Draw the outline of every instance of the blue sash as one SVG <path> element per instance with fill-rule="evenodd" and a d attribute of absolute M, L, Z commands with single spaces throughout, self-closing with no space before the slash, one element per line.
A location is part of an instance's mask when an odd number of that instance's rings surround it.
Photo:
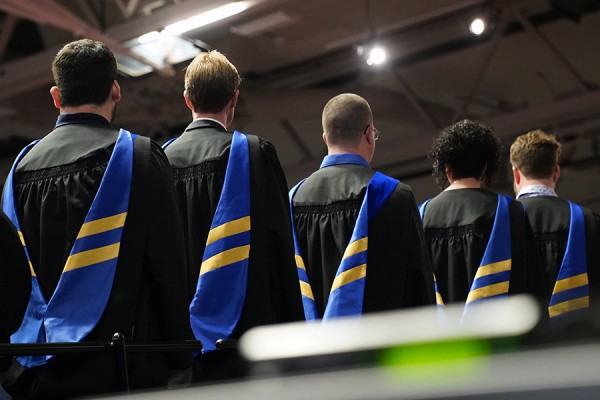
<path fill-rule="evenodd" d="M 304 311 L 306 321 L 313 321 L 319 319 L 319 318 L 314 297 L 304 262 L 301 252 L 294 219 L 292 200 L 297 190 L 306 179 L 303 179 L 290 190 L 289 194 L 291 221 L 295 253 L 295 259 L 301 292 Z"/>
<path fill-rule="evenodd" d="M 584 215 L 581 207 L 569 201 L 571 217 L 567 245 L 554 289 L 550 300 L 549 309 L 549 314 L 551 318 L 562 316 L 581 310 L 589 308 L 589 292 L 586 253 L 586 239 Z"/>
<path fill-rule="evenodd" d="M 245 134 L 234 131 L 223 187 L 207 240 L 195 295 L 190 305 L 191 326 L 197 339 L 203 343 L 203 353 L 216 350 L 216 340 L 229 338 L 239 320 L 245 299 L 248 275 L 251 227 L 250 218 L 250 167 L 248 139 Z"/>
<path fill-rule="evenodd" d="M 345 251 L 332 286 L 323 317 L 323 321 L 345 316 L 362 315 L 365 282 L 367 274 L 368 230 L 369 223 L 389 197 L 399 182 L 378 172 L 376 172 L 368 183 L 364 199 L 363 199 L 350 241 Z M 293 207 L 292 200 L 303 180 L 290 191 L 290 203 L 296 258 L 306 317 L 309 321 L 317 319 L 317 313 L 300 249 L 295 224 L 293 220 Z M 358 156 L 350 154 L 327 156 L 321 168 L 333 165 L 356 163 L 364 165 L 365 161 Z"/>
<path fill-rule="evenodd" d="M 3 209 L 17 229 L 29 262 L 32 278 L 32 290 L 24 319 L 20 328 L 11 337 L 11 343 L 79 342 L 94 328 L 104 312 L 110 296 L 119 254 L 121 240 L 128 209 L 133 165 L 134 141 L 137 136 L 121 129 L 118 138 L 98 191 L 80 229 L 57 286 L 50 300 L 46 301 L 31 263 L 17 214 L 14 193 L 14 173 L 19 162 L 38 141 L 32 143 L 22 150 L 15 161 L 7 178 L 3 198 Z M 19 356 L 19 362 L 28 368 L 45 364 L 52 356 Z"/>
<path fill-rule="evenodd" d="M 510 198 L 504 195 L 498 194 L 498 203 L 495 217 L 490 237 L 481 262 L 473 281 L 467 298 L 464 312 L 467 313 L 470 305 L 474 304 L 481 300 L 498 297 L 507 296 L 509 288 L 512 259 L 511 240 L 509 206 Z"/>

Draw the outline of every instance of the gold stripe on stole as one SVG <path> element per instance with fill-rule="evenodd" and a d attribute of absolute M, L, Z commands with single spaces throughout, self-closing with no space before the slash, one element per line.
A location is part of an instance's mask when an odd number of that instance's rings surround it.
<path fill-rule="evenodd" d="M 444 305 L 444 304 L 441 294 L 438 292 L 436 292 L 436 304 L 439 305 Z"/>
<path fill-rule="evenodd" d="M 23 233 L 19 230 L 20 231 L 17 231 L 20 241 L 23 246 L 26 246 Z"/>
<path fill-rule="evenodd" d="M 511 269 L 512 259 L 501 261 L 483 266 L 479 267 L 476 273 L 475 279 L 492 274 L 506 271 Z"/>
<path fill-rule="evenodd" d="M 112 216 L 97 219 L 83 224 L 81 228 L 77 237 L 77 239 L 92 235 L 109 231 L 115 229 L 123 227 L 126 219 L 127 212 L 123 212 Z"/>
<path fill-rule="evenodd" d="M 210 230 L 207 240 L 206 245 L 207 246 L 222 238 L 230 236 L 250 230 L 250 215 L 242 218 L 235 220 L 227 222 L 221 225 Z"/>
<path fill-rule="evenodd" d="M 303 281 L 300 280 L 299 283 L 300 281 L 301 294 L 306 297 L 307 297 L 314 301 L 314 297 L 311 286 L 307 283 Z"/>
<path fill-rule="evenodd" d="M 468 303 L 472 301 L 480 299 L 497 295 L 508 292 L 509 285 L 509 281 L 504 281 L 506 282 L 502 282 L 486 286 L 479 288 L 470 292 L 466 301 Z"/>
<path fill-rule="evenodd" d="M 549 307 L 549 311 L 550 317 L 554 317 L 562 314 L 567 312 L 574 311 L 582 309 L 589 307 L 589 295 L 584 297 L 579 298 L 572 300 L 563 302 Z"/>
<path fill-rule="evenodd" d="M 366 264 L 363 264 L 343 272 L 337 276 L 336 276 L 332 285 L 331 292 L 342 286 L 357 280 L 366 276 Z"/>
<path fill-rule="evenodd" d="M 85 251 L 70 255 L 68 259 L 63 272 L 65 272 L 84 267 L 113 259 L 119 256 L 120 242 L 118 242 L 113 244 Z"/>
<path fill-rule="evenodd" d="M 553 294 L 561 292 L 570 289 L 571 289 L 589 284 L 587 273 L 583 273 L 572 277 L 560 280 L 556 282 L 555 287 L 553 291 Z"/>
<path fill-rule="evenodd" d="M 295 254 L 295 259 L 297 268 L 299 268 L 303 270 L 306 270 L 306 266 L 305 265 L 302 257 L 297 254 Z"/>
<path fill-rule="evenodd" d="M 250 245 L 245 245 L 226 250 L 211 257 L 206 260 L 201 264 L 200 275 L 233 263 L 241 261 L 248 258 L 249 256 Z"/>
<path fill-rule="evenodd" d="M 23 231 L 18 230 L 17 233 L 23 247 L 26 248 L 26 246 L 23 233 L 21 232 Z M 30 261 L 28 256 L 27 255 L 28 261 L 27 259 L 30 270 L 30 273 L 32 277 L 36 277 L 36 274 L 33 268 L 32 262 Z"/>
<path fill-rule="evenodd" d="M 364 237 L 364 238 L 357 240 L 353 242 L 348 245 L 342 258 L 343 259 L 347 258 L 354 255 L 367 250 L 368 246 L 368 237 Z"/>

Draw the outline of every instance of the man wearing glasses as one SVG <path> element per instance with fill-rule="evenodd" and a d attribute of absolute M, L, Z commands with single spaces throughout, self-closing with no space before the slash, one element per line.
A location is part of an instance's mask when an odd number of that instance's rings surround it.
<path fill-rule="evenodd" d="M 433 278 L 430 262 L 425 249 L 421 222 L 414 198 L 410 187 L 371 169 L 370 162 L 373 157 L 379 133 L 374 126 L 372 113 L 368 102 L 358 95 L 348 93 L 335 96 L 325 105 L 322 116 L 323 138 L 328 150 L 319 170 L 295 186 L 290 192 L 290 205 L 293 213 L 296 260 L 306 319 L 329 319 L 371 312 L 431 304 L 435 302 Z"/>

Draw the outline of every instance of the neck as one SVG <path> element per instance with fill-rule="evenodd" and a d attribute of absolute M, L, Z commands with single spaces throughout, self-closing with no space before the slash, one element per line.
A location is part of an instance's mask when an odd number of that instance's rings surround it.
<path fill-rule="evenodd" d="M 227 112 L 224 110 L 218 113 L 202 113 L 192 112 L 192 116 L 194 120 L 201 118 L 208 118 L 213 119 L 221 123 L 227 128 L 229 127 Z"/>
<path fill-rule="evenodd" d="M 451 184 L 444 190 L 468 189 L 466 188 L 481 188 L 482 184 L 480 180 L 474 178 L 468 177 L 470 178 L 464 178 L 453 180 L 449 183 Z"/>
<path fill-rule="evenodd" d="M 554 190 L 556 185 L 556 183 L 551 178 L 543 179 L 537 179 L 527 178 L 523 176 L 522 176 L 519 190 L 520 190 L 526 186 L 533 185 L 543 185 L 548 187 Z"/>
<path fill-rule="evenodd" d="M 366 160 L 370 163 L 371 161 L 371 157 L 368 152 L 363 149 L 353 147 L 345 146 L 333 146 L 329 145 L 328 148 L 328 155 L 343 154 L 355 154 L 360 156 Z"/>

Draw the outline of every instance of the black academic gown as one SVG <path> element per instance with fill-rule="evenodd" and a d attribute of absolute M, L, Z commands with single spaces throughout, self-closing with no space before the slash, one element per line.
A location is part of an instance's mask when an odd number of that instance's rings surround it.
<path fill-rule="evenodd" d="M 6 215 L 0 211 L 0 343 L 9 343 L 11 334 L 19 328 L 26 309 L 31 289 L 31 277 L 28 263 L 16 230 Z M 5 371 L 11 364 L 11 357 L 0 357 L 0 372 Z"/>
<path fill-rule="evenodd" d="M 287 184 L 274 147 L 267 141 L 252 136 L 249 140 L 250 155 L 251 225 L 251 235 L 247 290 L 241 316 L 231 338 L 236 339 L 249 329 L 256 326 L 300 320 L 304 319 L 299 284 L 295 266 L 290 214 L 287 199 Z M 189 279 L 188 296 L 191 302 L 195 292 L 208 233 L 222 190 L 232 137 L 220 124 L 207 120 L 196 120 L 190 124 L 182 135 L 164 150 L 172 167 L 175 184 L 184 218 L 186 249 Z M 193 378 L 197 381 L 239 377 L 245 373 L 241 362 L 235 354 L 227 354 L 217 351 L 198 358 Z"/>
<path fill-rule="evenodd" d="M 375 171 L 367 167 L 355 164 L 342 164 L 320 169 L 307 178 L 298 189 L 293 200 L 294 217 L 301 250 L 316 303 L 318 314 L 322 317 L 336 273 L 351 237 L 366 190 L 367 185 Z M 432 272 L 424 241 L 421 222 L 412 192 L 408 186 L 400 182 L 371 222 L 368 229 L 368 255 L 363 308 L 364 313 L 435 304 L 435 299 Z"/>
<path fill-rule="evenodd" d="M 426 207 L 423 221 L 425 236 L 431 256 L 433 267 L 441 294 L 445 303 L 465 302 L 489 240 L 497 207 L 498 195 L 484 189 L 460 189 L 444 191 L 430 201 Z M 536 297 L 543 305 L 547 304 L 545 277 L 539 259 L 532 232 L 521 204 L 511 200 L 509 208 L 511 235 L 512 266 L 509 287 L 509 294 L 529 293 Z"/>
<path fill-rule="evenodd" d="M 141 135 L 135 140 L 134 161 L 130 202 L 111 294 L 103 315 L 95 328 L 85 337 L 83 341 L 110 341 L 115 332 L 121 332 L 128 341 L 193 340 L 189 322 L 185 292 L 187 286 L 181 217 L 168 163 L 160 147 Z M 55 289 L 74 241 L 96 194 L 119 133 L 105 119 L 94 114 L 68 114 L 59 116 L 59 123 L 64 122 L 38 143 L 19 163 L 15 176 L 15 197 L 21 225 L 30 256 L 44 296 L 48 299 Z M 13 387 L 6 387 L 7 391 L 35 398 L 72 397 L 114 391 L 116 387 L 114 356 L 111 352 L 56 356 L 47 365 L 28 370 Z M 165 385 L 171 370 L 182 370 L 191 367 L 191 353 L 129 355 L 129 376 L 132 389 Z"/>
<path fill-rule="evenodd" d="M 568 238 L 570 219 L 570 211 L 568 202 L 558 197 L 542 196 L 531 197 L 519 199 L 526 209 L 528 218 L 534 233 L 543 266 L 545 271 L 548 297 L 552 294 L 564 255 Z M 597 297 L 600 296 L 600 215 L 584 208 L 584 214 L 586 237 L 586 257 L 590 290 L 590 305 L 596 308 L 600 307 L 600 302 Z"/>

